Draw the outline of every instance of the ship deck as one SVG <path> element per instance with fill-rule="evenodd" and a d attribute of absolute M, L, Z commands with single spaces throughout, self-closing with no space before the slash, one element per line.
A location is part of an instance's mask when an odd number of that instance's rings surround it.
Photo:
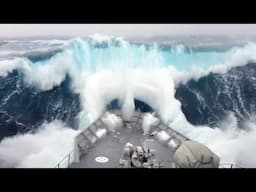
<path fill-rule="evenodd" d="M 132 128 L 122 127 L 114 133 L 111 133 L 107 135 L 99 141 L 97 143 L 95 147 L 86 155 L 82 156 L 79 163 L 73 163 L 69 168 L 119 168 L 119 160 L 123 157 L 124 147 L 127 142 L 131 143 L 136 146 L 143 146 L 149 148 L 153 151 L 155 155 L 155 159 L 162 161 L 164 167 L 169 168 L 174 168 L 173 159 L 173 151 L 163 144 L 157 141 L 153 138 L 149 136 L 143 136 L 142 130 L 139 128 Z M 108 158 L 108 162 L 104 163 L 100 163 L 96 162 L 96 158 L 102 156 Z"/>
<path fill-rule="evenodd" d="M 103 127 L 107 129 L 103 122 L 100 119 L 90 126 L 83 132 L 80 135 L 78 139 L 79 157 L 79 162 L 73 163 L 68 167 L 73 168 L 121 168 L 120 163 L 120 159 L 123 158 L 124 148 L 126 143 L 131 143 L 135 146 L 142 146 L 150 149 L 154 153 L 154 157 L 157 161 L 161 161 L 161 167 L 166 168 L 174 168 L 174 158 L 173 160 L 174 151 L 168 144 L 172 139 L 179 143 L 183 140 L 187 140 L 187 138 L 160 122 L 161 123 L 150 132 L 155 131 L 159 132 L 163 131 L 170 136 L 164 142 L 156 138 L 158 137 L 151 135 L 143 135 L 142 124 L 142 120 L 144 113 L 139 113 L 137 112 L 133 121 L 125 123 L 122 127 L 119 128 L 114 132 L 108 130 L 106 135 L 98 139 L 95 133 L 97 129 L 98 130 Z M 98 157 L 103 157 L 109 160 L 106 162 L 97 162 L 96 159 Z M 113 112 L 120 117 L 120 112 Z M 94 137 L 96 139 L 91 139 Z"/>

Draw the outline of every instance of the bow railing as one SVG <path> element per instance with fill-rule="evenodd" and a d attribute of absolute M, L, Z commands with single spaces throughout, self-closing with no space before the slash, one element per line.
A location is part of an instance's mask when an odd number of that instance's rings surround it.
<path fill-rule="evenodd" d="M 221 163 L 219 166 L 219 168 L 232 168 L 230 169 L 235 168 L 247 168 L 244 166 L 239 164 L 231 163 Z"/>
<path fill-rule="evenodd" d="M 53 168 L 68 168 L 72 163 L 74 159 L 74 156 L 75 150 L 73 149 L 65 156 L 64 157 L 61 161 L 60 160 L 58 164 L 57 162 L 57 165 Z"/>

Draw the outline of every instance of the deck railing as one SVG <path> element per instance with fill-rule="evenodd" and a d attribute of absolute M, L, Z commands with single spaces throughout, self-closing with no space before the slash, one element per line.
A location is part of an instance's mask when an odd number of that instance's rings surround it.
<path fill-rule="evenodd" d="M 235 168 L 247 168 L 244 166 L 233 163 L 223 163 L 221 164 L 220 164 L 219 168 L 232 168 L 230 169 Z"/>
<path fill-rule="evenodd" d="M 73 149 L 65 156 L 64 157 L 61 161 L 60 160 L 58 164 L 57 162 L 57 165 L 53 168 L 68 168 L 72 163 L 74 159 L 74 156 L 75 150 Z"/>
<path fill-rule="evenodd" d="M 75 149 L 73 148 L 68 154 L 63 157 L 63 159 L 58 162 L 54 168 L 68 168 L 73 162 L 74 161 Z M 219 168 L 245 168 L 248 166 L 244 166 L 232 163 L 221 163 L 219 166 Z M 186 139 L 186 140 L 190 140 L 190 139 L 181 134 L 175 130 L 168 126 L 170 128 L 171 128 L 174 133 Z M 101 118 L 99 118 L 94 122 L 92 123 L 84 129 L 80 131 L 82 132 L 86 129 L 90 127 L 92 125 L 97 121 Z"/>

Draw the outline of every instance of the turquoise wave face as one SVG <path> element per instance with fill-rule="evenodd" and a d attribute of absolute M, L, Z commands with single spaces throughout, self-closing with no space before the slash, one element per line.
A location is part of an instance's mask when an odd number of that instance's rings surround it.
<path fill-rule="evenodd" d="M 229 46 L 211 46 L 207 45 L 195 46 L 179 44 L 138 43 L 130 42 L 116 38 L 111 38 L 100 40 L 89 38 L 78 38 L 70 41 L 61 51 L 54 54 L 49 58 L 45 58 L 32 63 L 30 64 L 41 65 L 50 65 L 55 62 L 55 69 L 68 67 L 67 74 L 71 68 L 77 71 L 84 72 L 93 73 L 104 70 L 119 71 L 139 68 L 144 70 L 173 67 L 178 71 L 183 72 L 197 71 L 206 71 L 210 68 L 216 66 L 229 66 L 229 70 L 233 65 L 246 64 L 251 59 L 256 61 L 256 44 L 251 42 Z M 68 60 L 68 64 L 63 67 L 63 60 Z"/>
<path fill-rule="evenodd" d="M 256 46 L 254 43 L 250 43 L 242 45 L 237 45 L 220 51 L 218 47 L 209 49 L 208 47 L 195 47 L 183 45 L 181 44 L 164 46 L 164 45 L 155 43 L 147 44 L 140 44 L 128 42 L 120 39 L 110 39 L 103 41 L 99 41 L 88 38 L 79 38 L 72 41 L 67 49 L 72 52 L 74 62 L 79 70 L 85 70 L 91 72 L 108 69 L 109 70 L 120 70 L 132 68 L 155 68 L 172 66 L 181 71 L 187 71 L 193 68 L 198 67 L 202 69 L 207 69 L 212 66 L 220 64 L 224 64 L 230 60 L 233 56 L 235 54 L 239 52 L 249 52 L 250 54 L 255 51 L 256 53 Z"/>
<path fill-rule="evenodd" d="M 0 115 L 0 124 L 3 129 L 0 130 L 0 139 L 6 136 L 14 135 L 18 132 L 35 131 L 45 121 L 60 120 L 73 127 L 85 128 L 91 121 L 91 117 L 96 117 L 106 104 L 111 103 L 111 98 L 122 97 L 127 93 L 133 93 L 134 98 L 144 102 L 149 105 L 151 109 L 144 104 L 140 104 L 141 108 L 149 108 L 148 110 L 160 111 L 167 120 L 169 114 L 173 116 L 171 126 L 191 138 L 205 143 L 215 151 L 225 156 L 229 156 L 229 151 L 235 152 L 228 147 L 245 146 L 246 137 L 238 137 L 235 144 L 218 129 L 209 129 L 209 127 L 215 128 L 220 126 L 227 111 L 232 112 L 234 119 L 241 123 L 248 122 L 249 115 L 254 115 L 256 110 L 255 98 L 256 90 L 255 62 L 244 66 L 235 66 L 240 63 L 245 63 L 250 59 L 255 59 L 256 48 L 254 43 L 232 46 L 221 50 L 216 47 L 203 46 L 199 48 L 180 44 L 165 45 L 154 43 L 134 43 L 115 38 L 102 39 L 84 38 L 79 38 L 71 41 L 60 51 L 45 57 L 32 54 L 34 59 L 24 56 L 26 60 L 9 60 L 4 63 L 0 63 L 2 74 L 10 74 L 0 78 L 0 104 L 2 108 Z M 229 65 L 234 68 L 223 74 L 205 74 L 205 76 L 176 87 L 172 86 L 174 77 L 161 68 L 173 67 L 180 71 L 186 72 L 195 67 L 207 70 L 218 64 Z M 108 70 L 116 70 L 121 73 L 99 73 L 91 75 L 83 72 L 93 73 Z M 239 125 L 239 132 L 245 126 Z M 128 71 L 138 67 L 140 70 Z M 189 73 L 182 73 L 183 76 L 190 75 Z M 129 84 L 131 78 L 135 84 Z M 251 156 L 252 149 L 246 155 Z M 228 121 L 225 125 L 234 124 Z M 195 128 L 191 125 L 201 125 Z M 63 141 L 67 142 L 65 134 Z M 120 85 L 114 83 L 122 81 Z M 217 140 L 221 142 L 215 146 Z M 181 108 L 176 101 L 180 102 Z"/>

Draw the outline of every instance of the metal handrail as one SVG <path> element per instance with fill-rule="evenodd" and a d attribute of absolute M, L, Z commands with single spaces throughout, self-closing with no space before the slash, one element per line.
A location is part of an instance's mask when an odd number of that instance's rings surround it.
<path fill-rule="evenodd" d="M 66 161 L 64 160 L 67 160 L 67 168 L 74 162 L 71 162 L 72 154 L 73 152 L 73 157 L 74 159 L 75 148 L 73 148 L 70 152 L 65 155 L 62 160 L 59 161 L 54 168 L 61 168 L 62 163 Z M 219 168 L 245 168 L 247 167 L 243 166 L 233 163 L 223 163 L 219 165 Z M 190 140 L 190 139 L 185 136 L 181 134 L 180 133 L 169 126 L 167 125 L 170 129 L 172 129 L 173 132 L 178 135 L 185 138 L 185 139 Z M 91 126 L 101 118 L 98 118 L 97 120 L 87 126 L 85 129 L 81 130 L 82 133 L 83 131 Z"/>
<path fill-rule="evenodd" d="M 75 151 L 74 147 L 67 155 L 65 155 L 63 159 L 57 163 L 57 165 L 53 168 L 61 168 L 61 164 L 65 161 L 64 160 L 68 159 L 67 167 L 69 167 L 69 164 L 70 166 L 72 162 L 71 161 L 71 157 L 72 153 L 76 152 Z"/>
<path fill-rule="evenodd" d="M 70 157 L 71 153 L 73 153 L 75 149 L 74 148 L 66 155 L 65 155 L 63 159 L 57 163 L 57 165 L 53 168 L 60 168 L 61 163 L 67 158 L 69 158 L 70 161 Z M 99 117 L 93 122 L 89 124 L 88 125 L 87 127 L 81 130 L 80 129 L 80 133 L 78 135 L 83 132 L 83 131 L 87 129 L 97 122 L 97 121 L 101 119 L 102 116 Z M 71 162 L 68 161 L 68 166 L 71 165 Z"/>
<path fill-rule="evenodd" d="M 53 168 L 60 168 L 61 163 L 67 158 L 68 158 L 68 166 L 71 165 L 70 159 L 71 153 L 72 153 L 76 150 L 73 148 L 70 152 L 65 155 L 62 160 L 57 163 L 57 165 Z M 94 123 L 100 119 L 100 116 L 97 120 L 91 123 L 85 128 L 81 130 L 80 129 L 80 133 L 78 135 L 86 129 L 93 125 Z"/>
<path fill-rule="evenodd" d="M 245 168 L 247 167 L 238 164 L 232 163 L 223 163 L 219 165 L 219 168 L 232 168 L 230 169 L 235 168 Z"/>

